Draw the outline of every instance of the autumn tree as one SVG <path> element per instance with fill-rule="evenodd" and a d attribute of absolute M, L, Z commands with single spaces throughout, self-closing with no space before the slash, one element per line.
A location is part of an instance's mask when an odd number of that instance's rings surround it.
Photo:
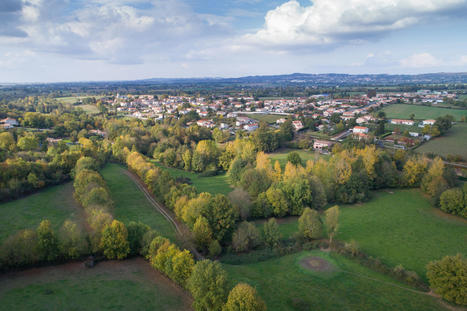
<path fill-rule="evenodd" d="M 101 244 L 104 254 L 108 259 L 124 259 L 129 254 L 130 250 L 128 239 L 128 231 L 123 223 L 117 220 L 113 220 L 111 224 L 106 226 L 102 231 Z"/>
<path fill-rule="evenodd" d="M 49 261 L 53 261 L 58 257 L 59 253 L 58 240 L 55 233 L 54 233 L 49 220 L 42 220 L 37 229 L 38 245 L 39 251 L 43 260 Z"/>
<path fill-rule="evenodd" d="M 225 311 L 266 311 L 266 305 L 257 292 L 256 289 L 245 283 L 239 283 L 229 293 L 227 301 L 222 310 Z"/>
<path fill-rule="evenodd" d="M 203 215 L 208 221 L 211 229 L 213 233 L 213 238 L 219 241 L 229 240 L 231 234 L 234 229 L 235 224 L 238 217 L 238 211 L 232 206 L 230 202 L 224 194 L 218 194 L 210 200 L 208 209 L 203 211 Z"/>
<path fill-rule="evenodd" d="M 319 216 L 318 212 L 309 208 L 305 208 L 302 214 L 298 220 L 299 230 L 300 236 L 308 240 L 321 238 L 322 234 L 322 223 Z"/>
<path fill-rule="evenodd" d="M 325 223 L 327 231 L 329 237 L 330 245 L 332 245 L 333 239 L 336 233 L 337 233 L 338 225 L 339 212 L 339 208 L 337 205 L 330 208 L 325 211 Z"/>
<path fill-rule="evenodd" d="M 233 233 L 232 245 L 233 249 L 238 252 L 244 252 L 252 249 L 258 246 L 260 242 L 260 235 L 258 230 L 254 224 L 244 221 L 238 226 L 237 230 Z"/>
<path fill-rule="evenodd" d="M 60 230 L 59 239 L 59 246 L 61 254 L 68 258 L 72 259 L 76 259 L 88 252 L 89 246 L 84 233 L 77 223 L 66 219 Z"/>
<path fill-rule="evenodd" d="M 206 218 L 202 216 L 199 216 L 195 222 L 193 228 L 193 234 L 195 242 L 198 248 L 202 250 L 206 250 L 209 246 L 212 240 L 212 232 L 209 226 L 209 224 Z"/>

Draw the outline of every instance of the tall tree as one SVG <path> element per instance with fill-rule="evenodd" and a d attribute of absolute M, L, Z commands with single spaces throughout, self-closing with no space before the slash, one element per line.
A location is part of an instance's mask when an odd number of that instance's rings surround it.
<path fill-rule="evenodd" d="M 225 311 L 266 311 L 266 305 L 257 292 L 256 289 L 245 283 L 239 283 L 229 293 L 227 301 L 225 305 L 222 310 Z"/>

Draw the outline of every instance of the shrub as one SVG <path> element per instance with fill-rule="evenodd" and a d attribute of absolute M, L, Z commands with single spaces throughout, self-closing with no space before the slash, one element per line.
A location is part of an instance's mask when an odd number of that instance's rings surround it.
<path fill-rule="evenodd" d="M 222 310 L 225 311 L 266 311 L 266 305 L 260 297 L 255 289 L 249 285 L 244 283 L 239 283 L 231 290 L 228 296 L 227 302 Z"/>
<path fill-rule="evenodd" d="M 259 232 L 255 225 L 244 221 L 239 226 L 233 235 L 232 244 L 233 249 L 237 252 L 242 252 L 250 250 L 258 246 L 260 242 L 260 237 Z"/>
<path fill-rule="evenodd" d="M 102 232 L 101 242 L 100 244 L 105 256 L 109 259 L 122 259 L 126 258 L 130 251 L 128 239 L 128 232 L 124 224 L 117 220 L 113 220 L 111 224 L 106 226 Z"/>

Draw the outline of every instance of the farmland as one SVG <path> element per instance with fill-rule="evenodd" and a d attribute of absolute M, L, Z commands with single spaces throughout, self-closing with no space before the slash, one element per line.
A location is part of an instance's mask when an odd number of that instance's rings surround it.
<path fill-rule="evenodd" d="M 81 220 L 81 208 L 76 202 L 73 197 L 73 184 L 70 182 L 62 185 L 49 187 L 29 196 L 5 203 L 0 203 L 0 241 L 19 230 L 37 227 L 43 219 L 47 219 L 51 221 L 54 229 L 58 229 L 66 219 Z"/>
<path fill-rule="evenodd" d="M 418 120 L 431 119 L 435 119 L 438 117 L 446 115 L 452 115 L 458 122 L 462 116 L 467 116 L 467 110 L 456 109 L 442 108 L 437 107 L 416 105 L 404 104 L 395 104 L 387 106 L 382 110 L 386 113 L 386 117 L 390 119 L 395 118 L 408 119 L 412 113 L 415 115 L 414 119 Z"/>
<path fill-rule="evenodd" d="M 467 153 L 467 124 L 463 123 L 460 123 L 453 126 L 447 133 L 440 137 L 435 138 L 425 143 L 415 150 L 420 153 L 430 153 L 437 154 L 442 156 L 453 155 L 460 155 L 466 157 Z"/>
<path fill-rule="evenodd" d="M 317 251 L 299 253 L 255 263 L 240 265 L 223 264 L 232 281 L 232 285 L 236 282 L 245 282 L 255 287 L 268 306 L 268 310 L 444 310 L 434 298 L 418 292 L 407 290 L 405 286 L 388 277 L 379 274 L 339 255 Z M 329 263 L 331 267 L 328 271 L 311 271 L 306 269 L 299 264 L 300 260 L 309 256 L 320 257 Z"/>
<path fill-rule="evenodd" d="M 115 218 L 127 224 L 131 221 L 141 221 L 162 234 L 162 235 L 175 241 L 176 237 L 175 231 L 170 222 L 165 219 L 149 202 L 142 192 L 137 187 L 130 177 L 125 174 L 125 170 L 122 166 L 115 164 L 108 164 L 101 172 L 110 190 L 112 198 L 114 202 L 114 209 L 113 211 Z"/>
<path fill-rule="evenodd" d="M 1 310 L 190 310 L 191 299 L 188 294 L 149 266 L 141 257 L 120 262 L 111 261 L 99 263 L 94 269 L 85 269 L 81 263 L 73 263 L 57 266 L 34 269 L 0 276 L 0 300 L 2 304 Z"/>
<path fill-rule="evenodd" d="M 214 176 L 203 177 L 196 173 L 174 168 L 166 167 L 157 162 L 153 162 L 158 166 L 168 171 L 170 175 L 176 178 L 179 177 L 188 178 L 199 193 L 204 192 L 208 192 L 212 194 L 216 194 L 220 193 L 222 194 L 226 194 L 230 193 L 233 189 L 229 183 L 228 177 L 225 173 Z"/>

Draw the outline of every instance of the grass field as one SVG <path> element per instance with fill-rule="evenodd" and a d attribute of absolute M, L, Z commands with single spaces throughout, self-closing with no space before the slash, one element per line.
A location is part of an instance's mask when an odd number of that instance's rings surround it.
<path fill-rule="evenodd" d="M 82 221 L 82 211 L 80 206 L 76 202 L 73 197 L 73 187 L 71 182 L 61 185 L 48 187 L 37 193 L 9 202 L 0 204 L 0 242 L 7 237 L 13 234 L 19 230 L 30 228 L 36 228 L 43 219 L 50 219 L 54 229 L 58 230 L 65 220 L 69 218 L 75 220 Z"/>
<path fill-rule="evenodd" d="M 91 114 L 95 114 L 99 113 L 97 106 L 88 104 L 89 105 L 83 104 L 82 105 L 78 105 L 74 107 L 83 109 L 86 113 Z"/>
<path fill-rule="evenodd" d="M 422 196 L 419 190 L 396 190 L 392 193 L 382 191 L 374 193 L 374 197 L 367 203 L 342 207 L 337 238 L 346 241 L 355 240 L 363 251 L 370 255 L 380 258 L 384 262 L 393 266 L 401 264 L 407 269 L 416 271 L 421 277 L 425 278 L 425 266 L 429 261 L 439 259 L 447 255 L 454 255 L 460 252 L 467 256 L 467 221 L 453 216 L 446 215 L 431 206 L 428 199 Z"/>
<path fill-rule="evenodd" d="M 35 269 L 8 275 L 0 276 L 0 292 L 1 310 L 190 310 L 191 299 L 185 292 L 150 267 L 151 266 L 139 257 L 121 262 L 102 262 L 92 269 L 85 269 L 81 263 L 74 263 L 65 265 Z"/>
<path fill-rule="evenodd" d="M 269 154 L 269 156 L 273 164 L 274 164 L 276 160 L 280 163 L 281 167 L 284 168 L 287 163 L 287 157 L 290 152 L 297 152 L 300 156 L 302 160 L 302 164 L 305 165 L 308 160 L 315 160 L 319 158 L 320 157 L 327 157 L 324 155 L 322 155 L 316 152 L 297 149 L 298 150 L 290 149 L 282 149 L 277 152 Z"/>
<path fill-rule="evenodd" d="M 382 310 L 444 310 L 435 298 L 408 290 L 404 286 L 390 278 L 377 273 L 339 255 L 316 251 L 289 255 L 252 264 L 238 265 L 223 265 L 232 281 L 232 286 L 237 282 L 245 282 L 255 287 L 266 303 L 269 311 L 276 310 L 369 310 L 373 311 Z M 329 262 L 331 266 L 328 271 L 315 271 L 307 270 L 299 264 L 300 260 L 309 256 L 321 257 Z"/>
<path fill-rule="evenodd" d="M 122 166 L 115 164 L 107 164 L 101 172 L 110 190 L 112 199 L 115 203 L 113 213 L 115 218 L 127 224 L 131 221 L 141 221 L 159 232 L 164 236 L 174 241 L 176 240 L 176 233 L 171 223 L 164 218 L 149 202 L 142 192 L 137 187 L 130 177 L 124 174 L 125 170 Z"/>
<path fill-rule="evenodd" d="M 459 120 L 463 116 L 467 116 L 467 110 L 453 109 L 433 107 L 417 105 L 401 104 L 395 104 L 387 106 L 382 110 L 386 113 L 386 118 L 395 118 L 408 119 L 412 113 L 415 115 L 415 119 L 419 120 L 430 119 L 435 119 L 440 116 L 443 116 L 448 114 L 454 116 L 455 120 Z"/>
<path fill-rule="evenodd" d="M 421 145 L 416 151 L 422 153 L 431 153 L 438 154 L 443 156 L 452 155 L 460 155 L 467 159 L 467 123 L 458 123 L 451 128 L 449 132 L 442 136 L 431 140 Z"/>
<path fill-rule="evenodd" d="M 261 122 L 265 122 L 271 124 L 276 123 L 276 121 L 282 118 L 287 118 L 288 116 L 281 115 L 265 114 L 250 114 L 246 113 L 244 115 L 252 119 L 254 119 Z"/>
<path fill-rule="evenodd" d="M 212 194 L 216 194 L 220 193 L 226 195 L 234 189 L 230 186 L 228 177 L 225 173 L 215 176 L 203 177 L 196 173 L 174 168 L 166 167 L 157 162 L 153 161 L 153 163 L 169 172 L 171 176 L 176 177 L 182 177 L 189 178 L 199 193 L 204 192 L 208 192 Z"/>

